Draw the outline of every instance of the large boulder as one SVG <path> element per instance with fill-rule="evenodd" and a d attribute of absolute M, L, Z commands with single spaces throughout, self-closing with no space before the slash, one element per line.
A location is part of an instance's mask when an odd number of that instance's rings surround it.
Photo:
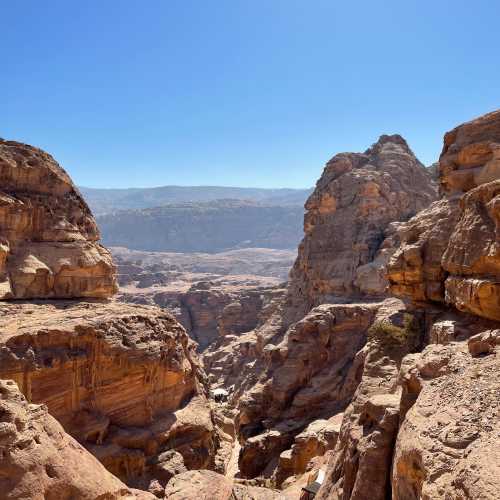
<path fill-rule="evenodd" d="M 21 143 L 0 140 L 0 299 L 19 298 L 40 298 L 107 297 L 116 292 L 115 270 L 110 253 L 98 243 L 99 233 L 96 223 L 87 205 L 68 175 L 50 155 L 39 149 Z"/>

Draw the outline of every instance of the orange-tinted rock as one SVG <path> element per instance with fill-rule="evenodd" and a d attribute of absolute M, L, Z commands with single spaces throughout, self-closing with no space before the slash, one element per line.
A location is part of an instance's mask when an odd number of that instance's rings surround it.
<path fill-rule="evenodd" d="M 114 474 L 132 484 L 140 476 L 147 476 L 158 455 L 169 449 L 175 449 L 182 455 L 186 468 L 205 468 L 213 465 L 217 440 L 205 388 L 205 377 L 198 363 L 193 343 L 179 324 L 167 313 L 156 308 L 111 303 L 53 302 L 10 304 L 0 310 L 0 377 L 14 379 L 30 402 L 46 404 L 52 415 L 58 419 L 67 431 L 88 447 Z"/>
<path fill-rule="evenodd" d="M 495 170 L 496 153 L 491 153 L 500 138 L 500 112 L 495 112 L 460 126 L 445 136 L 445 145 L 440 161 L 441 182 L 445 193 L 452 196 L 436 202 L 406 223 L 397 225 L 397 237 L 399 244 L 386 267 L 392 293 L 410 298 L 415 301 L 432 301 L 445 302 L 464 312 L 469 312 L 489 319 L 500 320 L 500 169 Z M 470 179 L 460 185 L 457 179 Z"/>
<path fill-rule="evenodd" d="M 307 201 L 304 223 L 305 236 L 299 247 L 299 254 L 291 274 L 289 301 L 299 307 L 298 319 L 312 307 L 323 302 L 332 302 L 366 296 L 384 297 L 387 283 L 383 273 L 383 267 L 389 255 L 384 252 L 378 254 L 390 223 L 407 219 L 436 199 L 436 188 L 429 174 L 409 148 L 404 139 L 397 135 L 384 136 L 364 153 L 341 153 L 332 158 L 327 164 L 314 192 Z"/>
<path fill-rule="evenodd" d="M 115 271 L 110 253 L 98 243 L 99 233 L 94 219 L 87 205 L 67 174 L 50 155 L 36 148 L 16 142 L 0 140 L 0 298 L 44 298 L 107 297 L 116 292 Z"/>
<path fill-rule="evenodd" d="M 0 380 L 0 498 L 8 500 L 22 499 L 45 500 L 56 500 L 74 498 L 85 500 L 94 500 L 98 498 L 114 499 L 154 499 L 149 493 L 132 490 L 111 474 L 73 438 L 66 434 L 60 424 L 50 415 L 44 405 L 29 404 L 13 381 Z"/>
<path fill-rule="evenodd" d="M 343 410 L 348 404 L 360 380 L 363 360 L 357 354 L 366 341 L 367 332 L 379 304 L 325 305 L 314 309 L 300 321 L 290 327 L 281 343 L 275 345 L 268 343 L 263 349 L 261 361 L 253 365 L 254 375 L 251 388 L 240 395 L 238 408 L 239 412 L 237 420 L 242 446 L 240 454 L 240 471 L 244 477 L 254 477 L 262 473 L 273 459 L 277 461 L 279 455 L 293 444 L 294 437 L 298 434 L 312 421 L 321 418 L 329 418 Z"/>
<path fill-rule="evenodd" d="M 290 476 L 299 476 L 308 470 L 308 466 L 313 458 L 324 455 L 329 450 L 333 450 L 336 444 L 340 431 L 343 414 L 340 413 L 327 420 L 317 420 L 308 425 L 306 429 L 296 436 L 290 449 L 281 453 L 276 473 L 276 477 L 275 481 L 278 486 L 282 485 L 283 481 Z"/>
<path fill-rule="evenodd" d="M 442 264 L 443 255 L 448 245 L 452 232 L 459 217 L 458 201 L 443 199 L 433 203 L 407 222 L 397 224 L 397 237 L 399 243 L 388 264 L 386 270 L 390 285 L 391 292 L 396 296 L 407 297 L 417 301 L 428 301 L 445 302 L 445 289 L 444 284 L 447 274 Z"/>
<path fill-rule="evenodd" d="M 439 168 L 441 188 L 446 193 L 459 193 L 468 191 L 477 186 L 500 178 L 500 110 L 482 116 L 469 122 L 462 124 L 446 134 L 444 138 L 444 144 L 440 160 Z"/>

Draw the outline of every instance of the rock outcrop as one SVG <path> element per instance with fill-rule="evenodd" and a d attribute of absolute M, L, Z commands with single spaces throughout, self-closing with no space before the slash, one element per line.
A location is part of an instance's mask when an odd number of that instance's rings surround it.
<path fill-rule="evenodd" d="M 481 185 L 496 180 L 500 178 L 500 110 L 482 116 L 459 126 L 445 134 L 443 148 L 439 163 L 440 184 L 443 192 L 447 194 L 462 193 Z"/>
<path fill-rule="evenodd" d="M 363 350 L 363 358 L 362 377 L 350 404 L 345 413 L 336 448 L 328 463 L 327 479 L 318 496 L 320 499 L 341 498 L 385 500 L 390 483 L 391 458 L 399 424 L 399 406 L 401 395 L 401 389 L 397 384 L 399 370 L 404 356 L 410 352 L 416 351 L 421 344 L 423 335 L 422 321 L 417 314 L 408 311 L 403 302 L 393 299 L 387 299 L 379 308 L 368 333 L 368 341 Z"/>
<path fill-rule="evenodd" d="M 203 470 L 199 471 L 191 471 L 178 475 L 169 482 L 165 490 L 165 498 L 172 500 L 191 500 L 196 498 L 206 500 L 283 500 L 283 495 L 278 491 L 234 482 L 226 477 L 211 471 Z"/>
<path fill-rule="evenodd" d="M 305 314 L 310 307 L 326 302 L 352 301 L 361 297 L 384 297 L 387 284 L 384 274 L 384 266 L 390 255 L 382 245 L 390 230 L 389 223 L 407 220 L 436 199 L 436 187 L 425 167 L 418 161 L 403 138 L 397 135 L 389 136 L 380 136 L 379 141 L 363 153 L 342 153 L 333 157 L 327 164 L 315 190 L 306 203 L 304 226 L 305 235 L 299 247 L 299 255 L 292 270 L 289 301 L 298 304 L 299 316 Z"/>
<path fill-rule="evenodd" d="M 500 242 L 500 159 L 496 158 L 497 145 L 500 141 L 500 112 L 495 112 L 462 125 L 445 135 L 445 143 L 440 160 L 440 179 L 445 198 L 433 204 L 405 224 L 401 224 L 397 231 L 401 244 L 392 257 L 388 266 L 388 276 L 393 293 L 419 301 L 445 302 L 461 310 L 494 320 L 500 320 Z"/>
<path fill-rule="evenodd" d="M 345 153 L 337 155 L 328 163 L 307 204 L 304 225 L 305 235 L 292 271 L 284 305 L 267 323 L 257 330 L 253 338 L 248 334 L 232 344 L 233 358 L 253 368 L 240 370 L 234 398 L 239 398 L 237 424 L 241 445 L 239 465 L 243 477 L 272 476 L 278 485 L 288 476 L 304 472 L 304 462 L 293 466 L 293 447 L 296 438 L 313 420 L 330 418 L 347 408 L 361 380 L 368 332 L 386 293 L 384 266 L 394 250 L 394 241 L 383 239 L 393 235 L 392 223 L 406 220 L 436 198 L 436 187 L 426 169 L 416 158 L 400 136 L 382 136 L 379 141 L 363 154 Z M 227 367 L 227 357 L 219 354 L 210 356 L 210 365 L 235 373 L 235 366 Z M 327 451 L 318 446 L 318 454 Z"/>
<path fill-rule="evenodd" d="M 75 440 L 66 434 L 60 424 L 50 415 L 44 405 L 29 404 L 12 380 L 0 380 L 0 498 L 7 499 L 56 500 L 74 498 L 85 500 L 94 500 L 98 498 L 113 500 L 154 499 L 154 495 L 130 489 L 110 473 L 89 453 Z"/>
<path fill-rule="evenodd" d="M 485 338 L 472 337 L 469 341 L 450 345 L 430 345 L 420 354 L 412 355 L 406 358 L 400 376 L 404 402 L 415 401 L 406 414 L 398 434 L 392 470 L 392 498 L 397 500 L 451 498 L 476 499 L 496 499 L 500 490 L 500 420 L 498 412 L 500 405 L 500 355 L 498 331 L 490 332 L 486 336 L 492 340 L 487 351 L 475 351 L 478 343 L 485 343 Z"/>
<path fill-rule="evenodd" d="M 326 471 L 326 477 L 317 498 L 384 499 L 390 497 L 403 500 L 436 498 L 495 499 L 500 488 L 498 433 L 498 396 L 500 385 L 497 357 L 500 342 L 497 285 L 500 275 L 498 271 L 497 196 L 500 173 L 496 173 L 496 146 L 500 131 L 500 114 L 496 112 L 463 125 L 446 135 L 439 168 L 443 199 L 434 203 L 407 222 L 396 224 L 389 246 L 394 246 L 387 270 L 391 292 L 412 300 L 404 314 L 419 318 L 412 340 L 406 339 L 385 322 L 380 330 L 374 322 L 370 330 L 385 334 L 395 333 L 401 348 L 389 351 L 380 344 L 367 343 L 365 350 L 382 355 L 383 365 L 378 367 L 367 356 L 362 378 L 350 407 L 346 410 L 339 439 Z M 423 351 L 402 357 L 405 353 L 420 350 L 426 343 L 430 343 Z"/>
<path fill-rule="evenodd" d="M 175 448 L 181 455 L 187 469 L 213 467 L 217 438 L 206 396 L 205 379 L 195 353 L 195 346 L 181 326 L 167 313 L 156 308 L 126 305 L 112 302 L 107 304 L 64 301 L 10 305 L 0 311 L 0 377 L 15 380 L 30 403 L 44 403 L 69 433 L 85 445 L 114 474 L 131 484 L 136 484 L 139 478 L 148 478 L 156 465 L 159 454 Z"/>
<path fill-rule="evenodd" d="M 99 232 L 90 210 L 67 174 L 50 155 L 34 147 L 11 141 L 0 140 L 0 299 L 61 298 L 86 297 L 108 297 L 116 291 L 115 273 L 111 257 L 108 251 L 98 244 Z"/>

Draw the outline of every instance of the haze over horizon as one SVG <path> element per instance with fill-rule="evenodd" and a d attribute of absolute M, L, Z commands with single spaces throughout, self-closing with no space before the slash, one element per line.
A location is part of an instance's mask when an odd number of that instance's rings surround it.
<path fill-rule="evenodd" d="M 264 1 L 222 0 L 216 3 L 191 0 L 151 1 L 140 5 L 132 0 L 101 2 L 93 0 L 68 7 L 62 0 L 41 3 L 29 0 L 2 5 L 3 23 L 0 39 L 4 50 L 0 83 L 3 117 L 0 137 L 30 143 L 51 153 L 79 185 L 97 188 L 180 186 L 241 186 L 268 188 L 307 188 L 313 186 L 327 160 L 340 151 L 363 151 L 384 134 L 400 133 L 426 166 L 437 160 L 444 131 L 498 107 L 497 25 L 500 5 L 483 0 L 473 3 L 462 1 L 359 2 L 347 4 L 321 0 L 306 2 L 287 0 Z"/>

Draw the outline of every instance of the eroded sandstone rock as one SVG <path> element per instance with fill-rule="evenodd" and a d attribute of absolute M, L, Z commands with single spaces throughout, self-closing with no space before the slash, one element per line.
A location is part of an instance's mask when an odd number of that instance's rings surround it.
<path fill-rule="evenodd" d="M 161 453 L 174 449 L 181 455 L 186 469 L 213 467 L 217 437 L 206 395 L 205 378 L 195 353 L 195 346 L 183 329 L 169 314 L 156 308 L 110 303 L 96 303 L 65 301 L 5 305 L 0 311 L 0 377 L 16 380 L 29 402 L 46 404 L 51 414 L 56 417 L 68 432 L 84 444 L 113 473 L 130 484 L 144 485 L 137 483 L 138 478 L 153 478 Z"/>
<path fill-rule="evenodd" d="M 292 445 L 294 439 L 311 421 L 321 418 L 329 418 L 343 410 L 349 403 L 361 377 L 363 361 L 358 353 L 366 341 L 367 332 L 379 304 L 325 305 L 314 309 L 300 321 L 290 327 L 279 345 L 268 343 L 263 350 L 263 358 L 267 365 L 261 372 L 261 365 L 254 366 L 258 379 L 253 381 L 253 386 L 239 398 L 239 412 L 237 420 L 242 447 L 240 454 L 240 471 L 244 477 L 254 477 L 262 473 L 275 459 L 277 465 L 278 455 Z"/>
<path fill-rule="evenodd" d="M 105 248 L 98 244 L 99 234 L 95 221 L 87 205 L 67 174 L 50 155 L 37 148 L 11 141 L 0 140 L 0 299 L 19 298 L 44 298 L 107 297 L 116 292 L 115 271 L 110 254 Z"/>
<path fill-rule="evenodd" d="M 82 446 L 65 432 L 59 423 L 49 414 L 45 405 L 29 404 L 25 397 L 20 393 L 14 381 L 0 380 L 0 498 L 7 499 L 56 500 L 74 498 L 89 500 L 104 498 L 112 500 L 119 499 L 153 499 L 153 495 L 131 489 L 110 473 Z"/>
<path fill-rule="evenodd" d="M 440 184 L 443 192 L 449 194 L 466 192 L 477 186 L 500 178 L 500 109 L 463 124 L 444 135 L 444 144 L 439 165 Z"/>
<path fill-rule="evenodd" d="M 434 203 L 406 223 L 398 225 L 397 231 L 400 242 L 386 267 L 392 293 L 410 298 L 415 301 L 430 301 L 445 302 L 463 311 L 494 320 L 500 320 L 500 249 L 499 238 L 500 216 L 500 170 L 495 166 L 500 160 L 496 160 L 497 143 L 500 133 L 500 112 L 495 112 L 458 127 L 445 135 L 445 145 L 440 160 L 440 179 L 446 198 Z"/>
<path fill-rule="evenodd" d="M 466 341 L 446 346 L 430 345 L 420 354 L 413 355 L 406 359 L 400 374 L 403 391 L 416 401 L 406 414 L 397 438 L 392 473 L 392 498 L 399 500 L 453 498 L 494 500 L 500 490 L 500 442 L 498 438 L 500 428 L 498 410 L 500 406 L 500 378 L 499 347 L 496 342 L 489 342 L 489 350 L 474 358 L 468 351 Z M 480 342 L 497 338 L 488 331 Z M 468 346 L 477 346 L 480 339 L 472 337 Z"/>
<path fill-rule="evenodd" d="M 314 192 L 307 201 L 304 223 L 305 236 L 299 248 L 299 254 L 291 274 L 289 301 L 298 305 L 299 317 L 307 312 L 310 307 L 325 302 L 337 302 L 363 297 L 384 297 L 387 283 L 382 269 L 390 254 L 384 252 L 378 253 L 386 235 L 386 229 L 391 222 L 407 220 L 436 199 L 436 187 L 429 174 L 412 152 L 403 138 L 397 135 L 384 136 L 364 153 L 341 153 L 332 158 L 327 164 Z"/>
<path fill-rule="evenodd" d="M 317 498 L 326 500 L 331 498 L 384 500 L 390 487 L 390 475 L 393 447 L 399 425 L 401 388 L 397 385 L 399 369 L 405 355 L 418 349 L 423 337 L 423 330 L 420 317 L 408 310 L 402 302 L 394 299 L 387 299 L 379 309 L 368 334 L 369 340 L 364 349 L 364 361 L 362 377 L 350 404 L 345 413 L 336 447 L 329 461 L 323 485 L 318 493 Z"/>
<path fill-rule="evenodd" d="M 199 471 L 189 471 L 174 477 L 168 484 L 165 490 L 165 498 L 173 500 L 190 500 L 194 499 L 207 500 L 274 500 L 283 499 L 283 496 L 277 491 L 265 488 L 236 483 L 222 475 L 206 470 Z"/>

